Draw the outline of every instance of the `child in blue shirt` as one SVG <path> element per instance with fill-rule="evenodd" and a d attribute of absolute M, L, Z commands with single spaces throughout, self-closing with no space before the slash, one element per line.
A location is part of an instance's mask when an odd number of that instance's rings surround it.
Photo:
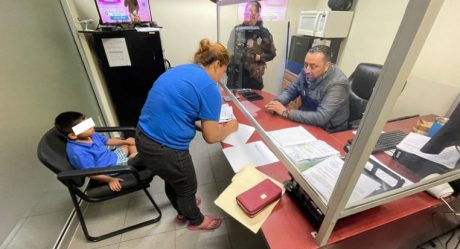
<path fill-rule="evenodd" d="M 130 137 L 125 140 L 108 138 L 94 131 L 94 124 L 90 118 L 88 119 L 82 114 L 78 112 L 65 112 L 58 115 L 55 120 L 55 126 L 58 130 L 67 135 L 68 141 L 66 148 L 67 156 L 72 166 L 77 169 L 85 169 L 115 166 L 127 165 L 128 159 L 135 157 L 137 153 L 134 139 Z M 121 191 L 121 186 L 120 182 L 124 179 L 103 175 L 90 176 L 90 178 L 98 181 L 107 183 L 112 191 Z M 113 151 L 105 146 L 119 146 Z"/>

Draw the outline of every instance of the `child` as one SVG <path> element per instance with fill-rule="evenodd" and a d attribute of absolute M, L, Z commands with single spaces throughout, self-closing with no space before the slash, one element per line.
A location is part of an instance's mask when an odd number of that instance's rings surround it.
<path fill-rule="evenodd" d="M 60 131 L 67 135 L 68 139 L 66 150 L 68 158 L 72 166 L 77 169 L 85 169 L 102 167 L 127 165 L 128 159 L 135 157 L 137 153 L 134 139 L 130 137 L 125 140 L 108 138 L 94 131 L 94 123 L 91 118 L 87 118 L 82 114 L 78 112 L 65 112 L 58 115 L 55 120 L 55 127 Z M 107 183 L 112 191 L 121 191 L 121 186 L 120 182 L 124 179 L 103 175 L 90 176 L 90 178 L 98 181 Z M 113 151 L 109 150 L 106 146 L 119 146 Z"/>

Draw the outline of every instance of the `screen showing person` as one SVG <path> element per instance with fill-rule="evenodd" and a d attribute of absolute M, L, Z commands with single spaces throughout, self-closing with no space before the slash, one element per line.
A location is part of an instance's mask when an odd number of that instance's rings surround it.
<path fill-rule="evenodd" d="M 431 154 L 438 154 L 443 151 L 446 147 L 455 146 L 460 146 L 460 105 L 459 103 L 451 115 L 449 119 L 433 137 L 422 147 L 421 152 Z"/>
<path fill-rule="evenodd" d="M 113 24 L 130 23 L 147 22 L 151 22 L 151 15 L 149 3 L 149 0 L 95 0 L 96 5 L 99 13 L 100 19 L 100 24 Z"/>

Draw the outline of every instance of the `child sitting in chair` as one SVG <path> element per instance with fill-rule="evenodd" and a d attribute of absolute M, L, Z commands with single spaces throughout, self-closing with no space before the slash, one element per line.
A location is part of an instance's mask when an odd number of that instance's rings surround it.
<path fill-rule="evenodd" d="M 131 137 L 125 140 L 119 139 L 108 138 L 94 131 L 94 123 L 91 118 L 87 118 L 82 114 L 78 112 L 65 112 L 58 115 L 55 120 L 55 127 L 61 132 L 67 135 L 68 141 L 66 148 L 67 156 L 72 166 L 77 169 L 84 169 L 105 167 L 127 165 L 129 159 L 134 157 L 138 154 L 135 144 L 135 140 Z M 100 182 L 106 182 L 112 191 L 121 191 L 121 186 L 120 182 L 124 179 L 103 175 L 90 176 L 90 178 Z M 119 146 L 113 151 L 111 150 L 105 146 Z"/>

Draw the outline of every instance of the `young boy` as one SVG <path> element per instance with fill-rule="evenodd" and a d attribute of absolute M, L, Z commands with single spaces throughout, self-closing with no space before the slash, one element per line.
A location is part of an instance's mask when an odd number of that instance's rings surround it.
<path fill-rule="evenodd" d="M 66 150 L 68 158 L 72 166 L 77 169 L 84 169 L 104 167 L 118 165 L 127 165 L 128 159 L 135 157 L 137 153 L 134 139 L 130 137 L 125 140 L 108 138 L 94 131 L 94 123 L 91 118 L 87 118 L 82 114 L 78 112 L 65 112 L 58 115 L 55 120 L 55 127 L 60 131 L 67 135 L 68 139 Z M 90 178 L 98 181 L 107 183 L 112 191 L 121 191 L 121 186 L 120 182 L 124 179 L 103 175 L 90 176 Z M 113 151 L 109 150 L 106 146 L 119 146 Z"/>

